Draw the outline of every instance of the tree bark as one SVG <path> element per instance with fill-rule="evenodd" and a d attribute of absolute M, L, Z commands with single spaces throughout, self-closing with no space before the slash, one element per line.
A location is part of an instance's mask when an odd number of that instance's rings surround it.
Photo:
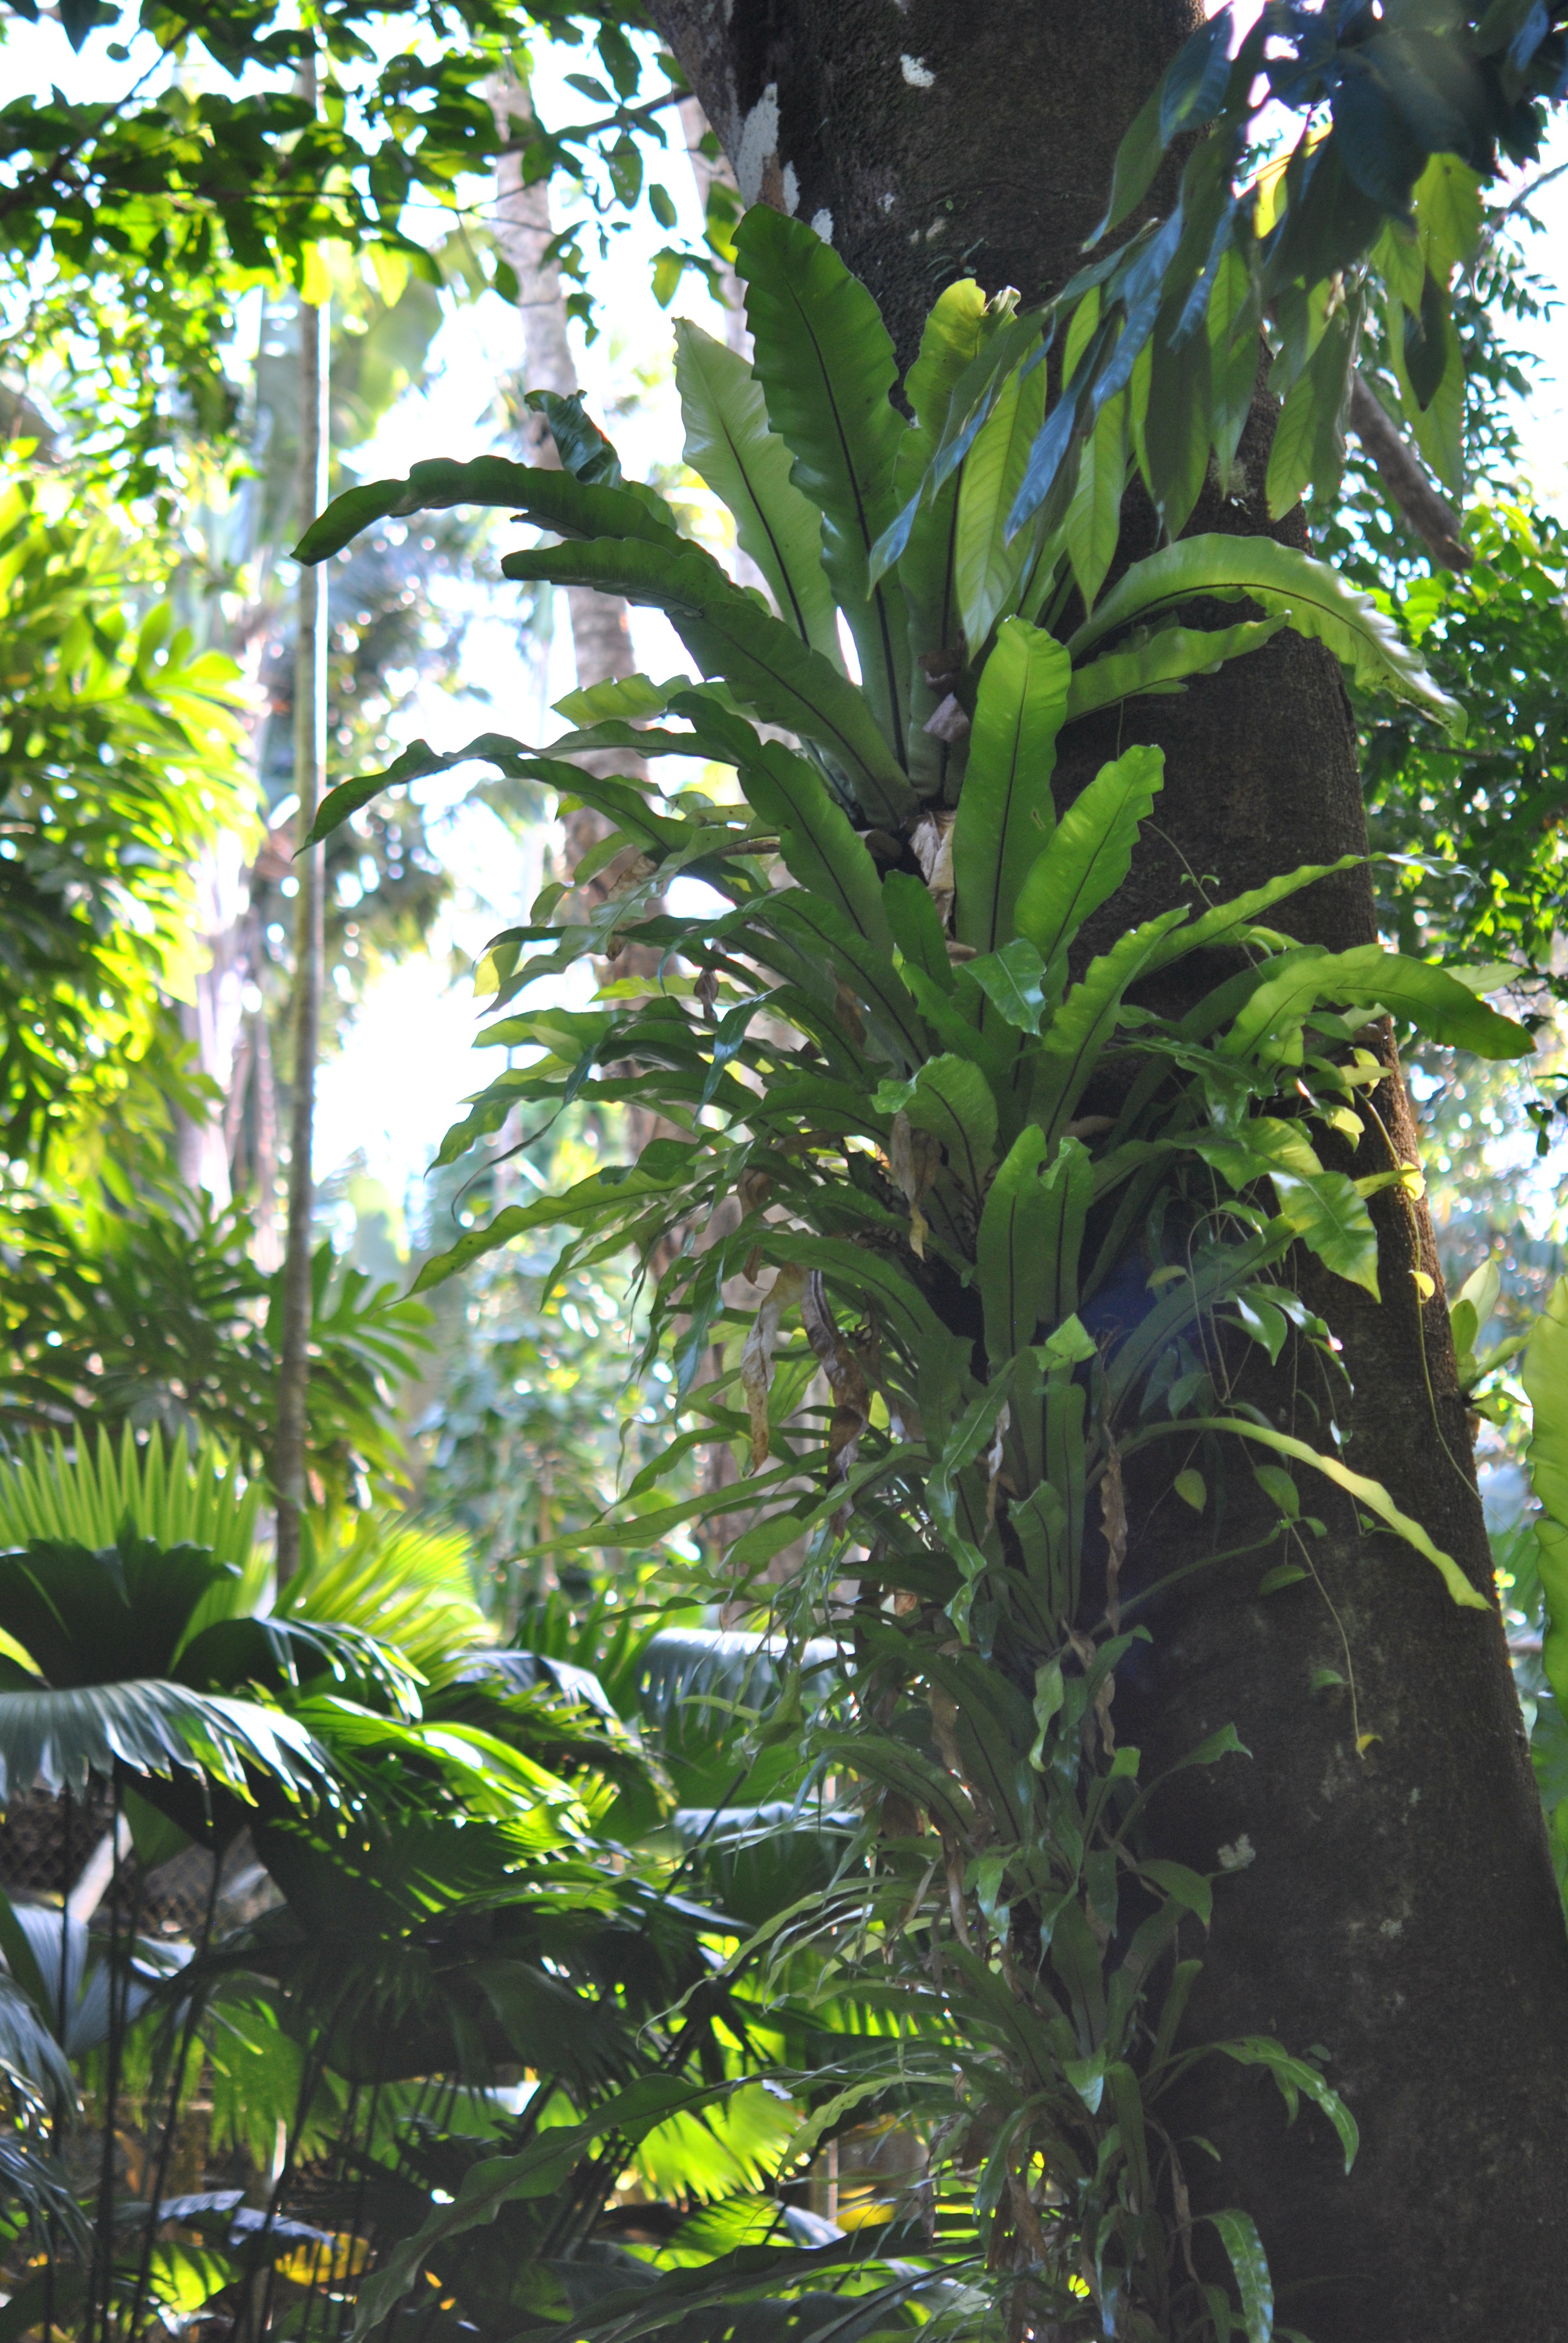
<path fill-rule="evenodd" d="M 1299 2054 L 1317 2046 L 1362 2127 L 1363 2147 L 1349 2179 L 1317 2117 L 1287 2129 L 1271 2084 L 1220 2057 L 1197 2068 L 1179 2128 L 1213 2140 L 1221 2158 L 1183 2157 L 1196 2210 L 1239 2203 L 1257 2217 L 1273 2266 L 1282 2318 L 1322 2343 L 1475 2343 L 1483 2336 L 1548 2337 L 1564 2324 L 1568 2237 L 1559 2201 L 1568 2135 L 1568 1950 L 1499 1616 L 1455 1608 L 1431 1566 L 1312 1495 L 1329 1534 L 1308 1543 L 1316 1576 L 1261 1599 L 1256 1587 L 1279 1548 L 1197 1579 L 1152 1615 L 1152 1655 L 1121 1673 L 1118 1735 L 1143 1747 L 1145 1778 L 1229 1722 L 1252 1755 L 1178 1776 L 1152 1809 L 1161 1851 L 1224 1878 L 1188 2033 L 1193 2041 L 1268 2032 Z M 1037 297 L 1064 282 L 1104 205 L 1116 143 L 1174 48 L 1203 14 L 1198 0 L 1133 0 L 1088 12 L 1055 0 L 654 0 L 651 14 L 719 132 L 747 201 L 768 200 L 810 221 L 876 293 L 906 366 L 941 285 L 964 273 Z M 1101 943 L 1200 882 L 1225 895 L 1297 865 L 1366 850 L 1352 722 L 1337 665 L 1321 648 L 1290 632 L 1178 698 L 1140 701 L 1073 728 L 1060 744 L 1058 800 L 1068 799 L 1118 748 L 1146 739 L 1167 751 L 1166 789 L 1129 884 L 1102 920 Z M 1332 1414 L 1351 1434 L 1349 1453 L 1489 1590 L 1491 1567 L 1427 1213 L 1397 1191 L 1378 1200 L 1382 1303 L 1306 1265 L 1299 1282 L 1342 1340 L 1354 1392 L 1260 1385 L 1255 1395 L 1323 1445 Z M 1173 1462 L 1130 1478 L 1134 1538 L 1124 1593 L 1204 1550 L 1168 1487 Z M 1290 925 L 1302 940 L 1343 948 L 1376 935 L 1367 875 L 1355 870 L 1297 898 Z M 1271 410 L 1259 397 L 1232 500 L 1211 483 L 1190 528 L 1261 532 Z M 1231 1460 L 1226 1546 L 1271 1527 L 1245 1465 Z M 1388 1037 L 1389 1078 L 1375 1101 L 1397 1154 L 1414 1156 L 1413 1127 Z M 1129 502 L 1128 554 L 1151 548 L 1155 523 Z M 1353 1170 L 1386 1169 L 1387 1148 L 1374 1136 Z M 1299 514 L 1276 532 L 1300 543 Z M 1422 1304 L 1413 1271 L 1435 1281 Z M 1314 1692 L 1320 1668 L 1343 1682 Z"/>

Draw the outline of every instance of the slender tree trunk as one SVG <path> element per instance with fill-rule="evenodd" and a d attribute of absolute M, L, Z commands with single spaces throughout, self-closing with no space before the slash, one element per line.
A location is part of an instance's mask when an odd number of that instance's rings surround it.
<path fill-rule="evenodd" d="M 307 1502 L 308 1346 L 311 1321 L 312 1148 L 324 949 L 323 853 L 317 846 L 302 848 L 297 858 L 290 1132 L 281 1353 L 273 1481 L 276 1508 L 276 1577 L 282 1586 L 299 1566 L 301 1515 Z M 325 568 L 300 568 L 295 705 L 296 837 L 304 841 L 313 824 L 327 762 L 328 578 Z M 327 504 L 329 310 L 326 305 L 300 311 L 301 421 L 300 528 L 307 527 Z"/>
<path fill-rule="evenodd" d="M 1155 1618 L 1152 1657 L 1122 1674 L 1118 1734 L 1142 1747 L 1146 1777 L 1229 1722 L 1252 1755 L 1178 1776 L 1152 1808 L 1161 1851 L 1209 1872 L 1225 1868 L 1189 2038 L 1276 2034 L 1297 2053 L 1318 2047 L 1361 2124 L 1363 2147 L 1350 2179 L 1315 2117 L 1288 2130 L 1266 2081 L 1218 2057 L 1198 2069 L 1178 2127 L 1220 2148 L 1183 2157 L 1197 2210 L 1237 2202 L 1258 2218 L 1274 2268 L 1282 2318 L 1322 2343 L 1464 2343 L 1553 2336 L 1568 2327 L 1568 2227 L 1560 2204 L 1568 2137 L 1568 1953 L 1500 1619 L 1453 1606 L 1431 1567 L 1392 1542 L 1360 1538 L 1353 1516 L 1325 1508 L 1328 1534 L 1311 1547 L 1316 1577 L 1260 1600 L 1257 1583 L 1279 1549 L 1198 1578 Z M 1054 0 L 975 0 L 960 12 L 927 0 L 654 0 L 652 15 L 719 133 L 747 201 L 768 200 L 812 222 L 878 295 L 907 366 L 925 312 L 944 283 L 965 273 L 1038 297 L 1066 280 L 1102 206 L 1116 143 L 1174 47 L 1203 14 L 1199 0 L 1134 0 L 1088 11 Z M 1288 633 L 1178 699 L 1141 701 L 1077 726 L 1061 742 L 1058 795 L 1068 799 L 1120 745 L 1154 739 L 1168 754 L 1158 821 L 1098 941 L 1176 900 L 1192 876 L 1225 893 L 1366 845 L 1352 720 L 1337 666 L 1322 649 Z M 1253 1394 L 1321 1442 L 1333 1415 L 1351 1436 L 1350 1453 L 1488 1588 L 1490 1563 L 1440 1285 L 1423 1304 L 1414 1272 L 1438 1279 L 1426 1210 L 1397 1192 L 1378 1201 L 1382 1304 L 1306 1265 L 1300 1282 L 1342 1339 L 1354 1393 L 1271 1385 Z M 1203 1551 L 1163 1479 L 1130 1481 L 1134 1537 L 1123 1593 Z M 1301 940 L 1348 946 L 1375 935 L 1370 884 L 1355 871 L 1298 898 L 1292 925 Z M 1210 485 L 1191 528 L 1261 532 L 1271 411 L 1261 397 L 1243 444 L 1244 477 L 1232 503 Z M 1227 1546 L 1266 1534 L 1270 1517 L 1242 1466 L 1224 1526 Z M 1387 1036 L 1389 1078 L 1376 1100 L 1397 1155 L 1414 1155 L 1413 1126 Z M 1130 508 L 1128 551 L 1148 549 L 1155 523 Z M 1385 1169 L 1381 1141 L 1353 1168 Z M 1319 1669 L 1343 1686 L 1313 1692 Z"/>
<path fill-rule="evenodd" d="M 505 152 L 498 157 L 494 232 L 498 246 L 518 277 L 524 341 L 526 387 L 568 397 L 579 387 L 572 356 L 560 271 L 549 249 L 554 234 L 548 180 L 525 186 L 519 152 Z M 574 587 L 568 594 L 578 685 L 584 687 L 635 672 L 627 603 L 619 598 Z M 531 99 L 523 84 L 502 80 L 490 85 L 490 101 L 499 125 L 531 117 Z M 558 462 L 545 417 L 526 409 L 521 418 L 527 462 L 555 468 Z M 578 849 L 578 854 L 602 832 L 603 825 Z"/>

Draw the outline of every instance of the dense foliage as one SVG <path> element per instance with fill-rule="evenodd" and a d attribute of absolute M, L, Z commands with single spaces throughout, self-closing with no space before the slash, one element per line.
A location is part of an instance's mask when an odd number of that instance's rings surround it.
<path fill-rule="evenodd" d="M 242 738 L 234 666 L 173 630 L 167 600 L 149 600 L 162 583 L 123 518 L 36 484 L 13 465 L 0 476 L 0 571 L 5 588 L 5 668 L 0 686 L 0 1142 L 13 1157 L 45 1158 L 122 1101 L 141 1069 L 172 1054 L 159 1000 L 191 985 L 195 860 L 221 836 L 248 827 L 238 756 Z"/>
<path fill-rule="evenodd" d="M 1526 1037 L 1452 955 L 1527 961 L 1548 986 L 1557 919 L 1562 530 L 1500 503 L 1469 528 L 1464 575 L 1411 581 L 1404 550 L 1363 531 L 1354 580 L 1266 540 L 1181 537 L 1210 462 L 1230 466 L 1261 327 L 1285 401 L 1267 493 L 1277 514 L 1308 488 L 1325 528 L 1356 367 L 1454 494 L 1463 482 L 1462 272 L 1497 156 L 1531 153 L 1563 65 L 1560 12 L 1271 9 L 1233 58 L 1223 10 L 1179 57 L 1122 152 L 1109 226 L 1134 217 L 1172 140 L 1187 143 L 1178 207 L 1093 266 L 1047 315 L 950 285 L 908 378 L 864 290 L 801 223 L 754 214 L 732 247 L 746 278 L 756 362 L 678 329 L 688 464 L 727 508 L 779 616 L 684 534 L 578 403 L 545 400 L 560 468 L 417 465 L 408 479 L 354 488 L 303 550 L 332 561 L 333 719 L 340 771 L 387 755 L 391 667 L 449 660 L 430 574 L 461 568 L 476 539 L 458 508 L 531 526 L 506 573 L 668 613 L 697 673 L 576 693 L 547 758 L 498 735 L 435 754 L 422 743 L 328 802 L 332 939 L 349 994 L 427 931 L 445 885 L 413 799 L 420 780 L 474 757 L 608 833 L 572 876 L 614 883 L 598 908 L 554 883 L 480 973 L 505 1067 L 448 1137 L 440 1165 L 476 1223 L 420 1282 L 437 1295 L 444 1381 L 416 1426 L 395 1423 L 428 1327 L 420 1306 L 317 1255 L 306 1564 L 285 1589 L 256 1544 L 276 1373 L 276 1286 L 244 1212 L 170 1197 L 101 1139 L 72 1185 L 55 1135 L 161 1112 L 180 1091 L 168 1007 L 187 952 L 190 858 L 242 817 L 228 677 L 147 606 L 162 558 L 23 479 L 5 506 L 7 863 L 23 891 L 0 951 L 15 1182 L 0 1222 L 6 1437 L 65 1436 L 0 1468 L 0 1755 L 13 1881 L 32 1829 L 36 1868 L 0 1908 L 6 2328 L 96 2342 L 203 2322 L 211 2334 L 1227 2338 L 1280 2331 L 1245 2173 L 1191 2187 L 1204 2147 L 1182 2129 L 1182 2086 L 1211 2057 L 1257 2069 L 1349 2164 L 1358 2147 L 1325 2046 L 1183 2027 L 1211 1918 L 1228 1892 L 1161 1852 L 1161 1780 L 1124 1743 L 1131 1685 L 1170 1588 L 1130 1539 L 1141 1506 L 1171 1529 L 1171 1570 L 1256 1553 L 1260 1601 L 1322 1593 L 1313 1551 L 1325 1535 L 1472 1585 L 1332 1430 L 1343 1370 L 1296 1285 L 1304 1252 L 1334 1278 L 1378 1291 L 1371 1201 L 1418 1170 L 1391 1144 L 1367 1021 L 1389 1014 L 1489 1101 Z M 200 593 L 265 572 L 289 505 L 288 384 L 233 400 L 225 338 L 256 286 L 345 292 L 339 439 L 364 432 L 424 362 L 443 267 L 518 290 L 482 236 L 437 258 L 410 231 L 431 196 L 463 221 L 469 173 L 523 145 L 525 180 L 568 165 L 603 224 L 644 196 L 674 221 L 637 141 L 674 101 L 644 100 L 635 10 L 533 12 L 581 47 L 592 120 L 496 127 L 487 77 L 527 77 L 506 9 L 61 11 L 75 46 L 114 35 L 123 103 L 15 100 L 0 116 L 13 356 L 59 367 L 75 483 L 85 454 L 168 519 L 198 445 L 232 449 L 248 430 L 255 484 L 205 514 Z M 1134 749 L 1060 809 L 1051 763 L 1066 721 L 1244 657 L 1289 625 L 1345 664 L 1371 741 L 1397 951 L 1303 951 L 1274 925 L 1313 868 L 1117 935 L 1109 909 L 1164 774 Z M 1561 1292 L 1511 1382 L 1494 1272 L 1467 1283 L 1452 1314 L 1462 1387 L 1506 1433 L 1533 1401 L 1542 1523 L 1499 1550 L 1560 1872 L 1567 1865 Z M 244 625 L 265 639 L 258 769 L 275 833 L 251 875 L 253 966 L 284 959 L 292 643 L 275 580 Z M 1171 541 L 1116 569 L 1122 494 L 1141 476 Z M 1306 126 L 1261 178 L 1250 146 L 1264 96 Z M 394 1510 L 411 1461 L 424 1498 L 465 1524 L 468 1545 Z M 595 969 L 586 1007 L 530 1004 Z M 666 302 L 692 255 L 668 246 L 655 266 Z M 1181 1766 L 1237 1762 L 1227 1727 Z M 677 914 L 672 881 L 694 878 L 709 908 Z M 371 258 L 378 297 L 322 241 Z"/>
<path fill-rule="evenodd" d="M 869 565 L 887 517 L 948 438 L 967 374 L 992 336 L 1026 361 L 1030 334 L 967 284 L 941 297 L 897 413 L 891 349 L 869 297 L 809 229 L 757 211 L 739 230 L 755 367 L 683 328 L 680 373 L 689 460 L 726 499 L 784 615 L 769 616 L 689 542 L 574 410 L 557 421 L 561 472 L 436 463 L 339 498 L 302 548 L 318 559 L 380 515 L 471 500 L 505 506 L 566 540 L 506 557 L 506 575 L 596 584 L 665 608 L 709 680 L 602 685 L 569 703 L 582 725 L 546 760 L 490 737 L 462 750 L 573 793 L 616 824 L 598 856 L 636 855 L 619 890 L 584 923 L 520 930 L 491 950 L 497 1040 L 539 1052 L 488 1086 L 462 1136 L 547 1103 L 636 1099 L 668 1132 L 556 1196 L 508 1207 L 424 1272 L 427 1283 L 522 1231 L 566 1227 L 569 1263 L 636 1250 L 656 1282 L 648 1352 L 668 1348 L 692 1425 L 632 1482 L 608 1543 L 745 1506 L 718 1585 L 754 1604 L 784 1547 L 805 1558 L 770 1599 L 793 1673 L 762 1741 L 804 1730 L 800 1786 L 852 1779 L 860 1824 L 829 1893 L 767 1924 L 777 1984 L 808 1946 L 899 2021 L 896 2039 L 839 2048 L 811 2141 L 850 2107 L 910 2126 L 926 2143 L 920 2278 L 878 2256 L 879 2314 L 985 2267 L 1007 2331 L 1230 2333 L 1230 2307 L 1191 2277 L 1183 2146 L 1159 2108 L 1193 2059 L 1218 2049 L 1317 2099 L 1353 2156 L 1355 2127 L 1317 2069 L 1274 2041 L 1187 2045 L 1179 2027 L 1214 1883 L 1163 1859 L 1137 1752 L 1117 1745 L 1113 1674 L 1149 1630 L 1124 1621 L 1157 1590 L 1129 1579 L 1125 1480 L 1146 1452 L 1180 1444 L 1179 1497 L 1205 1520 L 1195 1568 L 1235 1538 L 1237 1466 L 1276 1508 L 1254 1544 L 1285 1549 L 1264 1591 L 1313 1575 L 1294 1463 L 1417 1548 L 1463 1605 L 1483 1599 L 1382 1488 L 1301 1433 L 1332 1417 L 1331 1332 L 1298 1299 L 1288 1265 L 1297 1245 L 1376 1292 L 1377 1242 L 1366 1199 L 1410 1177 L 1376 1111 L 1383 1061 L 1352 1039 L 1389 1009 L 1440 1041 L 1508 1059 L 1529 1039 L 1424 959 L 1292 947 L 1267 915 L 1323 871 L 1309 867 L 1230 905 L 1195 898 L 1114 940 L 1095 931 L 1163 781 L 1159 751 L 1129 749 L 1059 815 L 1050 789 L 1056 732 L 1072 716 L 1249 652 L 1282 621 L 1321 637 L 1362 673 L 1442 714 L 1449 705 L 1370 603 L 1307 557 L 1251 539 L 1191 538 L 1133 563 L 1104 598 L 1082 571 L 1097 514 L 1092 479 L 1052 530 L 1005 541 L 1017 416 L 1001 407 L 878 581 Z M 431 2247 L 531 2187 L 543 2147 L 476 2175 L 377 2279 L 373 2303 L 388 2309 Z M 515 1006 L 528 983 L 618 940 L 656 970 L 582 1012 Z M 658 1482 L 692 1444 L 748 1437 L 750 1479 L 669 1504 Z M 1268 2268 L 1244 2209 L 1211 2213 L 1251 2332 L 1261 2328 Z M 1289 1344 L 1323 1385 L 1301 1422 L 1261 1410 L 1269 1370 Z M 725 2272 L 725 2289 L 776 2301 L 806 2266 L 784 2246 Z M 1179 617 L 1195 593 L 1251 596 L 1267 617 L 1201 631 Z M 729 769 L 732 786 L 674 791 L 638 776 L 668 757 Z M 1194 1001 L 1166 971 L 1223 944 L 1233 971 Z M 681 920 L 659 906 L 676 872 L 700 875 L 723 908 Z M 693 2308 L 691 2280 L 672 2273 L 639 2317 L 679 2327 Z M 558 751 L 632 751 L 640 766 L 614 779 L 559 763 Z M 1092 614 L 1065 640 L 1035 620 L 1063 607 L 1072 580 Z M 320 816 L 328 830 L 392 776 L 342 784 Z M 850 683 L 838 652 L 837 612 L 858 644 L 865 684 Z M 1023 364 L 1011 399 L 1039 411 L 1046 375 Z M 1181 1762 L 1212 1765 L 1234 1745 L 1225 1729 Z M 791 728 L 799 749 L 763 737 L 747 716 Z M 391 776 L 439 767 L 421 744 Z"/>

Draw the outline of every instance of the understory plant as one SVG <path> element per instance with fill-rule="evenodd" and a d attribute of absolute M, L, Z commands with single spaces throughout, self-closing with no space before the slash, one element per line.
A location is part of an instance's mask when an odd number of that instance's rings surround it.
<path fill-rule="evenodd" d="M 312 1525 L 302 1569 L 277 1597 L 254 1540 L 257 1502 L 210 1443 L 195 1457 L 126 1436 L 75 1455 L 39 1443 L 0 1473 L 0 1756 L 8 1823 L 29 1815 L 57 1869 L 0 1899 L 0 2087 L 7 2096 L 0 2235 L 15 2335 L 42 2325 L 92 2343 L 202 2321 L 226 2334 L 338 2337 L 353 2322 L 358 2284 L 475 2166 L 547 2139 L 548 2181 L 457 2263 L 433 2251 L 444 2297 L 420 2309 L 425 2329 L 450 2337 L 554 2328 L 574 2299 L 559 2277 L 634 2161 L 697 2199 L 752 2183 L 789 2127 L 779 2100 L 737 2087 L 756 2064 L 737 1986 L 720 1972 L 721 1923 L 690 1894 L 698 1876 L 658 1835 L 672 1792 L 637 1725 L 640 1684 L 668 1676 L 643 1631 L 627 1644 L 616 1703 L 581 1665 L 491 1644 L 457 1542 L 407 1524 Z M 685 1746 L 689 1787 L 720 1765 L 716 1735 L 699 1725 Z M 186 1907 L 170 1906 L 170 1879 L 185 1877 Z"/>
<path fill-rule="evenodd" d="M 1020 502 L 1030 452 L 1051 436 L 1045 352 L 1057 322 L 957 283 L 935 307 L 898 407 L 893 348 L 869 295 L 804 224 L 758 208 L 738 233 L 755 361 L 678 329 L 689 460 L 725 501 L 775 603 L 737 586 L 570 402 L 547 401 L 562 468 L 435 462 L 338 498 L 299 550 L 323 560 L 378 517 L 465 502 L 498 505 L 556 537 L 506 556 L 508 577 L 598 588 L 666 611 L 699 674 L 578 691 L 548 755 L 495 735 L 343 784 L 325 804 L 324 832 L 387 785 L 477 757 L 598 811 L 611 830 L 575 878 L 611 873 L 602 905 L 558 886 L 483 963 L 492 1044 L 523 1055 L 484 1088 L 446 1145 L 454 1156 L 518 1111 L 631 1104 L 660 1123 L 638 1157 L 491 1219 L 423 1272 L 427 1284 L 523 1231 L 568 1232 L 563 1266 L 636 1254 L 653 1285 L 648 1346 L 671 1359 L 689 1425 L 635 1480 L 594 1541 L 642 1545 L 705 1516 L 745 1517 L 710 1593 L 756 1614 L 781 1641 L 779 1683 L 751 1711 L 753 1748 L 791 1753 L 794 1805 L 754 1805 L 740 1832 L 750 1847 L 825 1800 L 832 1816 L 831 1881 L 768 1916 L 739 1957 L 766 1956 L 777 2005 L 861 2012 L 792 2065 L 782 2019 L 776 2079 L 807 2111 L 746 2228 L 624 2256 L 618 2288 L 576 2299 L 578 2334 L 729 2333 L 777 2305 L 786 2332 L 848 2338 L 923 2322 L 966 2335 L 1268 2338 L 1271 2281 L 1241 2172 L 1196 2191 L 1180 2087 L 1195 2060 L 1223 2055 L 1271 2075 L 1291 2115 L 1310 2099 L 1353 2157 L 1356 2127 L 1305 2044 L 1191 2040 L 1182 2016 L 1224 1884 L 1161 1855 L 1158 1782 L 1117 1733 L 1115 1690 L 1178 1595 L 1129 1534 L 1137 1491 L 1171 1493 L 1204 1526 L 1193 1566 L 1228 1558 L 1227 1490 L 1241 1474 L 1276 1510 L 1259 1548 L 1262 1590 L 1312 1574 L 1314 1491 L 1334 1498 L 1372 1544 L 1413 1549 L 1462 1606 L 1484 1603 L 1456 1563 L 1339 1452 L 1333 1331 L 1296 1290 L 1300 1258 L 1377 1294 L 1373 1194 L 1417 1183 L 1379 1111 L 1394 1018 L 1448 1045 L 1511 1059 L 1531 1043 L 1455 973 L 1377 948 L 1302 947 L 1274 923 L 1287 900 L 1331 873 L 1309 865 L 1225 902 L 1204 885 L 1126 930 L 1113 906 L 1165 779 L 1160 750 L 1129 748 L 1064 804 L 1051 786 L 1059 732 L 1078 717 L 1182 683 L 1292 626 L 1432 715 L 1452 712 L 1389 622 L 1323 565 L 1262 538 L 1181 538 L 1110 576 L 1141 419 L 1120 402 L 1055 499 Z M 809 2241 L 782 2226 L 799 2159 L 878 2124 L 919 2146 L 903 2179 Z M 550 2156 L 592 2150 L 588 2132 L 498 2160 L 412 2234 L 366 2292 L 367 2315 L 388 2314 L 437 2249 L 544 2185 Z M 666 1503 L 659 1483 L 694 1446 L 741 1450 L 749 1477 Z M 528 1007 L 526 989 L 592 956 L 611 969 L 589 1008 Z M 666 900 L 678 876 L 702 880 L 711 907 L 679 917 Z M 1227 1726 L 1178 1765 L 1245 1763 Z M 1190 623 L 1196 600 L 1246 603 L 1231 625 Z"/>

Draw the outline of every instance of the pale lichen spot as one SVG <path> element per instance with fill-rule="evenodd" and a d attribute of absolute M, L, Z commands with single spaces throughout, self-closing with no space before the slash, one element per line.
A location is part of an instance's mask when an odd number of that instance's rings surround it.
<path fill-rule="evenodd" d="M 769 83 L 746 116 L 737 146 L 735 164 L 737 181 L 743 203 L 749 207 L 761 199 L 768 165 L 776 163 L 779 117 L 777 83 Z"/>
<path fill-rule="evenodd" d="M 792 216 L 798 212 L 799 196 L 798 177 L 793 165 L 785 163 L 781 176 L 782 207 L 787 214 Z"/>
<path fill-rule="evenodd" d="M 1247 1834 L 1241 1833 L 1234 1844 L 1221 1845 L 1218 1850 L 1218 1858 L 1221 1867 L 1228 1873 L 1246 1868 L 1256 1860 L 1256 1852 Z"/>
<path fill-rule="evenodd" d="M 834 223 L 831 210 L 822 206 L 813 215 L 810 223 L 812 230 L 825 244 L 832 245 Z"/>
<path fill-rule="evenodd" d="M 917 89 L 928 89 L 934 85 L 935 75 L 926 65 L 923 59 L 904 53 L 900 59 L 902 76 L 907 85 Z"/>
<path fill-rule="evenodd" d="M 893 207 L 896 199 L 894 192 L 890 190 L 881 195 L 878 199 L 879 207 L 884 214 L 890 213 Z"/>

